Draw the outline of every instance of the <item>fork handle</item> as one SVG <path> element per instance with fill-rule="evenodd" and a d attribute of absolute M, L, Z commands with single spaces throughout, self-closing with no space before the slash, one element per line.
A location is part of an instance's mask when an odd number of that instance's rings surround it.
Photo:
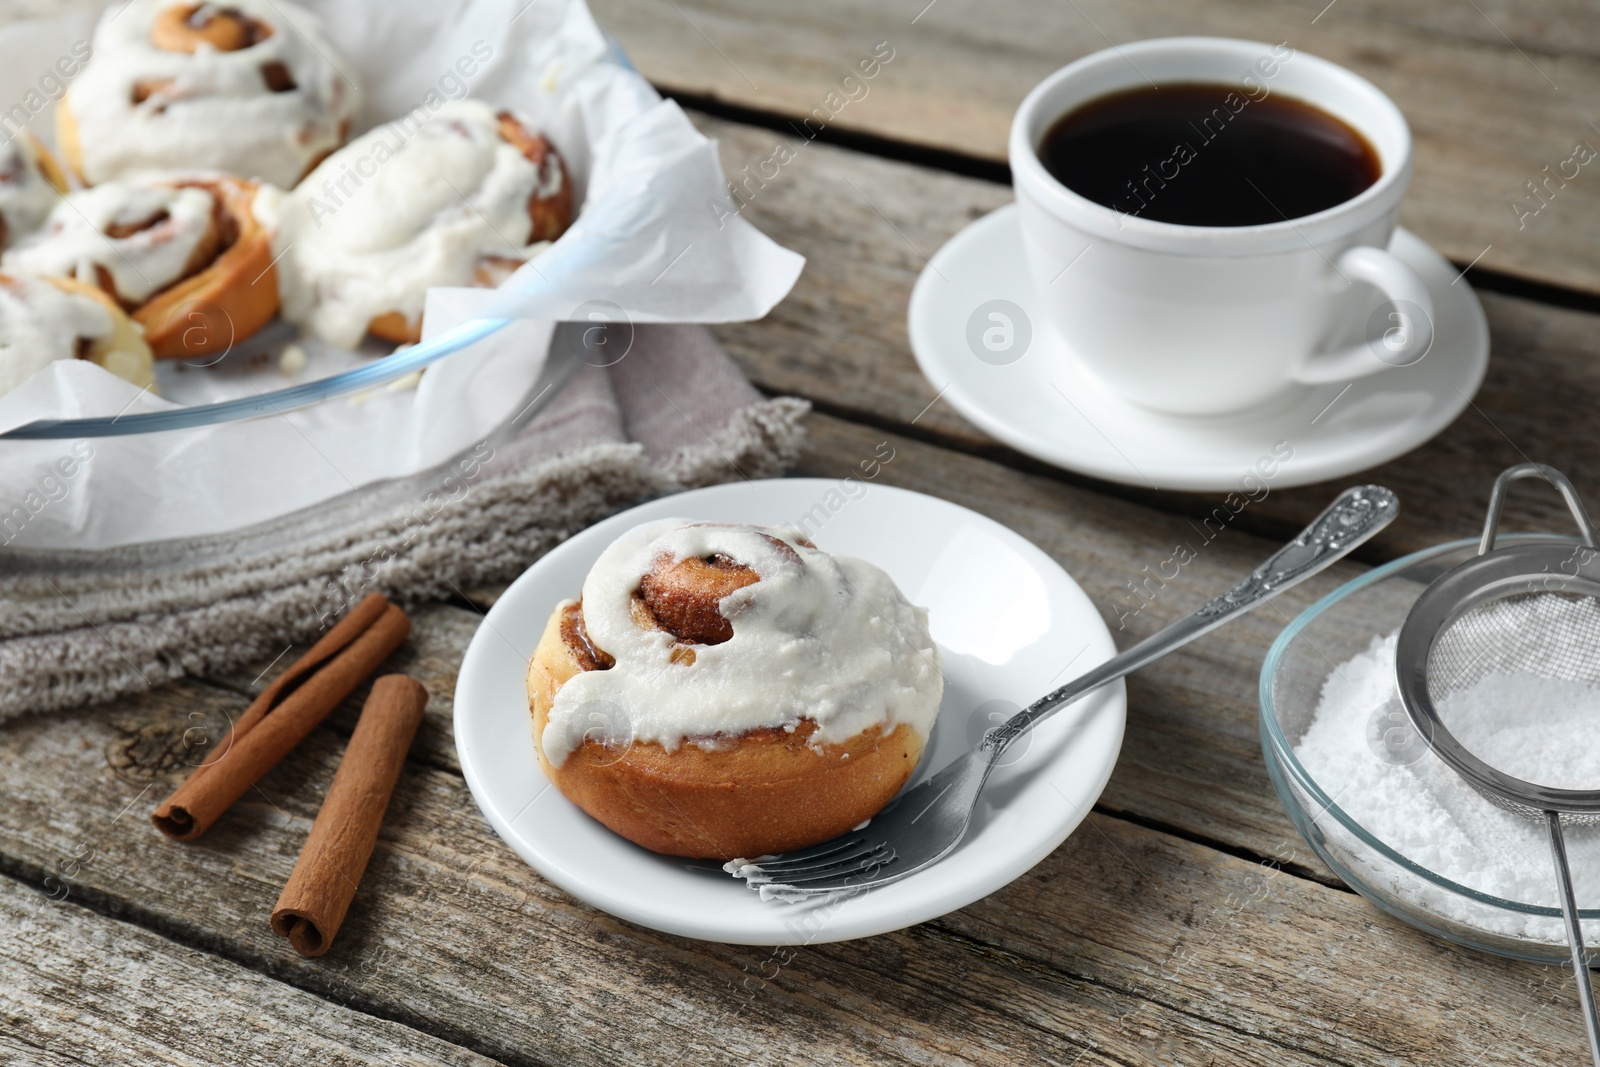
<path fill-rule="evenodd" d="M 1228 591 L 1210 601 L 1189 616 L 1161 630 L 1045 696 L 986 734 L 977 751 L 988 751 L 991 765 L 1014 740 L 1040 721 L 1084 695 L 1134 671 L 1222 625 L 1330 566 L 1387 526 L 1399 514 L 1398 496 L 1382 486 L 1368 485 L 1347 489 L 1305 529 Z"/>

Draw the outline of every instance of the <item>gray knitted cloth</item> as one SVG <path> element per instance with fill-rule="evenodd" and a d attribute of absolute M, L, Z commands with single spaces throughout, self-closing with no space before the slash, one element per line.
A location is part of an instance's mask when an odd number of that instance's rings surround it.
<path fill-rule="evenodd" d="M 452 596 L 474 585 L 508 580 L 562 539 L 624 506 L 655 494 L 737 479 L 777 476 L 794 462 L 803 439 L 804 401 L 784 398 L 763 400 L 701 326 L 638 326 L 632 353 L 612 368 L 585 367 L 516 439 L 480 449 L 432 482 L 376 504 L 370 500 L 284 520 L 245 538 L 213 537 L 172 551 L 110 550 L 64 567 L 58 559 L 6 558 L 0 580 L 0 720 L 25 712 L 74 707 L 138 691 L 179 677 L 220 672 L 279 654 L 288 644 L 311 638 L 363 596 L 376 590 L 404 603 Z"/>

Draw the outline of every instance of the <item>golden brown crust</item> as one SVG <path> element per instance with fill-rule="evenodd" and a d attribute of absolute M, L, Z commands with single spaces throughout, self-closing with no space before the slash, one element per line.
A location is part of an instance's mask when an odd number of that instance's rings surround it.
<path fill-rule="evenodd" d="M 910 777 L 922 753 L 924 737 L 903 723 L 886 735 L 871 730 L 839 744 L 814 748 L 807 743 L 817 724 L 804 719 L 795 730 L 761 729 L 734 737 L 688 742 L 669 752 L 654 741 L 609 746 L 597 738 L 587 739 L 557 768 L 545 757 L 541 739 L 556 692 L 584 668 L 579 654 L 562 635 L 572 604 L 554 610 L 529 665 L 527 684 L 536 750 L 545 773 L 568 799 L 616 833 L 648 849 L 669 855 L 724 860 L 792 850 L 828 840 L 876 814 Z"/>
<path fill-rule="evenodd" d="M 57 148 L 63 161 L 80 183 L 87 184 L 83 176 L 82 151 L 77 122 L 72 110 L 70 101 L 71 95 L 70 90 L 58 101 L 55 113 L 56 139 Z"/>
<path fill-rule="evenodd" d="M 180 3 L 167 7 L 157 15 L 151 27 L 149 40 L 157 48 L 170 52 L 194 54 L 202 44 L 220 51 L 238 51 L 249 47 L 271 36 L 273 32 L 271 27 L 236 10 L 224 6 Z"/>
<path fill-rule="evenodd" d="M 41 174 L 59 193 L 65 194 L 69 189 L 67 178 L 62 168 L 45 144 L 30 132 L 25 134 L 34 150 L 38 167 Z"/>
<path fill-rule="evenodd" d="M 421 333 L 421 318 L 413 321 L 400 312 L 392 310 L 372 319 L 368 326 L 368 332 L 375 337 L 396 344 L 414 344 L 420 341 Z"/>
<path fill-rule="evenodd" d="M 278 312 L 279 292 L 269 232 L 255 219 L 253 204 L 258 186 L 242 179 L 225 177 L 183 180 L 175 184 L 206 189 L 213 194 L 223 250 L 207 266 L 157 294 L 132 315 L 145 329 L 147 338 L 157 359 L 192 358 L 219 353 L 262 328 Z"/>
<path fill-rule="evenodd" d="M 536 189 L 529 199 L 528 210 L 532 227 L 527 242 L 552 241 L 561 236 L 571 224 L 573 216 L 573 192 L 570 177 L 562 157 L 545 137 L 528 129 L 509 110 L 497 113 L 498 131 L 501 139 L 516 148 L 542 173 L 547 161 L 553 159 L 561 174 L 560 187 L 552 194 L 544 195 Z"/>
<path fill-rule="evenodd" d="M 579 670 L 584 671 L 610 669 L 614 664 L 614 658 L 594 646 L 587 633 L 580 600 L 565 604 L 560 610 L 560 639 L 573 658 Z"/>

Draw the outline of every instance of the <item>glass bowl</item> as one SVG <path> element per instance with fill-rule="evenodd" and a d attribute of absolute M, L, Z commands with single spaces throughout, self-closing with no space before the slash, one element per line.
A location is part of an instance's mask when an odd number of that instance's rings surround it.
<path fill-rule="evenodd" d="M 1477 553 L 1477 538 L 1447 543 L 1400 558 L 1338 588 L 1296 617 L 1270 648 L 1260 676 L 1260 725 L 1265 763 L 1285 812 L 1319 858 L 1349 886 L 1388 913 L 1420 929 L 1464 946 L 1524 960 L 1561 964 L 1570 958 L 1559 908 L 1505 899 L 1457 882 L 1413 861 L 1336 803 L 1344 783 L 1316 780 L 1293 751 L 1315 719 L 1325 680 L 1355 655 L 1368 650 L 1374 638 L 1396 633 L 1414 601 L 1434 578 Z M 1580 908 L 1586 946 L 1600 945 L 1600 909 Z M 1569 847 L 1576 865 L 1580 851 L 1600 857 L 1600 837 L 1588 831 L 1575 843 L 1569 830 Z M 1574 540 L 1550 535 L 1503 536 L 1501 543 L 1522 540 Z M 1463 786 L 1467 803 L 1489 803 Z M 1551 893 L 1554 897 L 1554 870 L 1550 868 Z M 1437 760 L 1430 751 L 1419 758 Z"/>

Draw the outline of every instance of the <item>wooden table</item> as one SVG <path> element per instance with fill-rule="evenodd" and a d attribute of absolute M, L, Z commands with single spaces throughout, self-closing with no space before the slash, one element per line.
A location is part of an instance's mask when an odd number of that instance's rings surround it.
<path fill-rule="evenodd" d="M 1586 1061 L 1574 996 L 1564 972 L 1461 951 L 1391 920 L 1342 886 L 1303 845 L 1271 793 L 1257 739 L 1256 678 L 1265 649 L 1289 616 L 1363 567 L 1471 530 L 1498 468 L 1528 458 L 1562 467 L 1599 501 L 1600 162 L 1537 202 L 1525 187 L 1600 133 L 1600 5 L 1582 0 L 1455 0 L 1160 3 L 1156 0 L 933 0 L 776 2 L 595 0 L 595 11 L 652 79 L 683 102 L 738 176 L 787 144 L 796 158 L 750 200 L 747 217 L 810 260 L 795 293 L 765 321 L 721 328 L 716 333 L 761 388 L 814 402 L 802 474 L 841 476 L 886 439 L 897 451 L 882 480 L 946 497 L 1006 522 L 1060 560 L 1106 611 L 1143 565 L 1160 562 L 1218 500 L 1107 484 L 1049 468 L 993 442 L 940 401 L 915 368 L 905 337 L 906 298 L 926 256 L 970 220 L 1010 199 L 1003 154 L 1009 114 L 1029 86 L 1065 61 L 1110 43 L 1177 33 L 1211 33 L 1287 42 L 1361 71 L 1400 102 L 1418 137 L 1417 177 L 1402 220 L 1458 263 L 1482 295 L 1493 333 L 1493 366 L 1476 402 L 1435 441 L 1371 474 L 1403 495 L 1405 516 L 1356 561 L 1131 679 L 1125 752 L 1100 805 L 1067 844 L 1014 884 L 961 911 L 894 935 L 776 953 L 665 937 L 596 912 L 541 881 L 492 834 L 470 799 L 457 764 L 449 724 L 456 667 L 492 589 L 468 602 L 421 605 L 414 637 L 392 665 L 424 678 L 434 698 L 351 917 L 327 958 L 302 961 L 268 931 L 267 913 L 295 858 L 354 721 L 355 701 L 261 783 L 199 846 L 176 848 L 149 829 L 146 809 L 183 776 L 181 737 L 197 716 L 222 716 L 245 706 L 261 668 L 165 688 L 113 706 L 10 723 L 0 737 L 0 1060 L 23 1063 L 588 1063 L 1575 1064 Z M 1249 508 L 1117 636 L 1123 644 L 1190 610 L 1311 517 L 1336 486 L 1277 491 Z M 860 99 L 828 95 L 882 41 L 894 54 Z M 1560 523 L 1558 505 L 1529 492 L 1513 508 L 1514 526 Z M 796 136 L 797 123 L 820 107 L 828 122 L 814 141 Z"/>

